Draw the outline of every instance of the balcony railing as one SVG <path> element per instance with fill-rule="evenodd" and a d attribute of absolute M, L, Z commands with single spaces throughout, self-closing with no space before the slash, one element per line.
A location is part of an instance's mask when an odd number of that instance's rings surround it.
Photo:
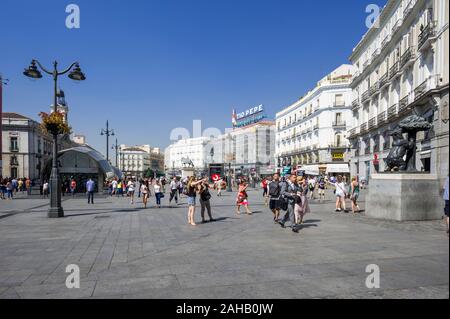
<path fill-rule="evenodd" d="M 19 148 L 15 146 L 10 146 L 9 151 L 12 152 L 19 152 Z"/>
<path fill-rule="evenodd" d="M 356 99 L 352 102 L 352 110 L 354 110 L 358 108 L 359 106 L 359 101 L 360 100 Z"/>
<path fill-rule="evenodd" d="M 384 123 L 386 120 L 386 111 L 381 112 L 379 115 L 378 113 L 377 120 L 378 124 Z"/>
<path fill-rule="evenodd" d="M 408 66 L 413 62 L 416 56 L 416 50 L 415 46 L 410 46 L 402 55 L 400 61 L 400 68 L 403 69 L 403 68 Z"/>
<path fill-rule="evenodd" d="M 379 92 L 379 87 L 380 89 L 379 83 L 378 81 L 376 82 L 371 86 L 369 90 L 370 94 L 370 96 L 371 96 Z"/>
<path fill-rule="evenodd" d="M 390 35 L 388 35 L 382 40 L 381 47 L 383 49 L 387 46 L 390 41 Z"/>
<path fill-rule="evenodd" d="M 395 23 L 392 28 L 392 33 L 394 34 L 400 27 L 402 23 L 402 19 L 400 19 L 402 18 L 398 19 Z"/>
<path fill-rule="evenodd" d="M 358 134 L 357 129 L 357 127 L 354 128 L 353 127 L 350 131 L 349 129 L 349 137 L 353 137 L 357 135 Z"/>
<path fill-rule="evenodd" d="M 409 100 L 409 95 L 407 95 L 399 101 L 399 108 L 398 112 L 400 113 L 404 112 L 408 110 Z"/>
<path fill-rule="evenodd" d="M 388 108 L 387 117 L 389 119 L 390 119 L 394 118 L 397 114 L 397 106 L 399 105 L 395 104 L 393 105 Z"/>
<path fill-rule="evenodd" d="M 391 67 L 389 71 L 389 78 L 391 79 L 395 78 L 398 74 L 400 70 L 399 65 L 399 61 L 396 61 Z"/>
<path fill-rule="evenodd" d="M 346 127 L 346 123 L 344 121 L 340 120 L 336 121 L 337 120 L 333 121 L 332 126 L 335 128 L 344 128 Z"/>
<path fill-rule="evenodd" d="M 367 90 L 362 94 L 361 99 L 362 103 L 363 102 L 367 101 L 370 97 L 370 92 L 371 91 Z"/>
<path fill-rule="evenodd" d="M 409 15 L 412 11 L 413 8 L 416 1 L 417 0 L 410 0 L 406 6 L 403 12 L 403 19 L 405 19 L 406 20 Z"/>
<path fill-rule="evenodd" d="M 414 97 L 416 100 L 420 98 L 427 90 L 427 88 L 428 80 L 426 80 L 423 82 L 418 86 L 414 89 Z"/>
<path fill-rule="evenodd" d="M 336 101 L 333 103 L 333 107 L 338 107 L 336 108 L 342 107 L 346 107 L 346 105 L 344 101 Z"/>
<path fill-rule="evenodd" d="M 370 130 L 376 127 L 376 117 L 374 117 L 370 119 L 368 123 L 368 129 Z"/>
<path fill-rule="evenodd" d="M 426 49 L 429 45 L 431 38 L 435 37 L 436 31 L 436 23 L 435 21 L 431 21 L 422 29 L 420 35 L 419 33 L 418 42 L 418 48 L 419 50 Z"/>
<path fill-rule="evenodd" d="M 360 133 L 363 133 L 367 131 L 367 122 L 360 125 Z"/>
<path fill-rule="evenodd" d="M 372 62 L 380 53 L 380 48 L 376 48 L 372 54 Z"/>
<path fill-rule="evenodd" d="M 386 86 L 386 85 L 390 83 L 389 82 L 388 72 L 387 72 L 382 76 L 381 77 L 379 81 L 379 87 L 382 88 Z"/>

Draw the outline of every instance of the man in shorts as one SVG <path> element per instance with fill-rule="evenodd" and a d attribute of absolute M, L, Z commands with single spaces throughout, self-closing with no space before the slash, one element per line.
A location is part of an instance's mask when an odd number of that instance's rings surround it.
<path fill-rule="evenodd" d="M 318 193 L 319 201 L 321 201 L 325 199 L 325 191 L 326 183 L 323 177 L 322 176 L 319 180 L 318 185 Z"/>
<path fill-rule="evenodd" d="M 272 180 L 268 182 L 267 188 L 268 190 L 268 195 L 270 199 L 269 202 L 269 207 L 271 211 L 272 211 L 274 215 L 273 219 L 275 223 L 278 223 L 280 211 L 280 202 L 281 192 L 280 175 L 277 173 L 275 173 Z"/>

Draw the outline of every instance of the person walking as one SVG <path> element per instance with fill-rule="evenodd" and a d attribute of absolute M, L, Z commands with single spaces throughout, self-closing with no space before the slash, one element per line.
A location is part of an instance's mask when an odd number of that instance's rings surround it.
<path fill-rule="evenodd" d="M 161 200 L 164 196 L 164 194 L 162 190 L 162 186 L 160 180 L 158 179 L 157 178 L 154 187 L 153 185 L 154 191 L 154 192 L 156 199 L 156 204 L 158 208 L 161 208 Z"/>
<path fill-rule="evenodd" d="M 94 198 L 95 182 L 91 179 L 93 178 L 89 178 L 87 182 L 86 183 L 86 189 L 88 197 L 88 204 L 94 204 Z"/>
<path fill-rule="evenodd" d="M 141 195 L 142 193 L 142 198 L 144 206 L 144 208 L 147 208 L 148 197 L 150 196 L 150 191 L 148 185 L 148 181 L 143 181 L 141 184 L 140 189 Z"/>
<path fill-rule="evenodd" d="M 293 232 L 298 232 L 295 216 L 295 205 L 299 200 L 298 193 L 301 191 L 297 183 L 297 175 L 292 174 L 282 188 L 281 193 L 287 200 L 288 205 L 288 209 L 283 218 L 279 223 L 282 228 L 286 228 L 285 223 L 289 221 L 291 222 L 291 228 Z"/>
<path fill-rule="evenodd" d="M 268 198 L 269 200 L 268 192 L 268 188 L 269 178 L 263 178 L 261 182 L 261 186 L 263 191 L 264 204 L 267 208 L 268 204 Z"/>
<path fill-rule="evenodd" d="M 127 184 L 127 187 L 128 193 L 127 193 L 130 198 L 130 202 L 133 206 L 134 202 L 135 188 L 136 187 L 134 181 L 135 180 L 130 179 Z"/>
<path fill-rule="evenodd" d="M 203 181 L 195 181 L 195 179 L 192 175 L 188 180 L 185 193 L 188 198 L 188 224 L 193 225 L 191 226 L 196 226 L 196 223 L 194 222 L 194 218 L 196 203 L 197 185 L 201 183 Z"/>
<path fill-rule="evenodd" d="M 252 213 L 249 208 L 248 196 L 247 191 L 249 185 L 248 184 L 244 179 L 242 179 L 238 189 L 238 193 L 236 201 L 237 208 L 236 209 L 236 214 L 240 216 L 240 207 L 244 205 L 247 215 L 252 215 Z"/>
<path fill-rule="evenodd" d="M 12 200 L 14 195 L 13 192 L 14 194 L 14 187 L 12 181 L 8 180 L 6 183 L 6 187 L 7 197 L 8 200 Z"/>
<path fill-rule="evenodd" d="M 43 189 L 42 187 L 43 193 L 43 198 L 48 198 L 49 192 L 49 183 L 45 180 L 43 184 Z"/>
<path fill-rule="evenodd" d="M 350 188 L 350 197 L 352 209 L 352 213 L 359 213 L 360 211 L 360 209 L 357 203 L 358 197 L 359 199 L 360 188 L 358 180 L 359 179 L 355 176 L 353 176 L 351 181 Z"/>
<path fill-rule="evenodd" d="M 307 189 L 308 191 L 307 184 L 304 180 L 303 177 L 299 176 L 298 178 L 297 176 L 297 182 L 299 189 L 297 193 L 297 199 L 295 204 L 294 211 L 296 222 L 296 224 L 300 224 L 299 225 L 303 224 L 304 215 L 310 213 L 310 209 L 307 197 Z"/>
<path fill-rule="evenodd" d="M 318 186 L 318 194 L 319 202 L 322 202 L 322 200 L 325 200 L 325 194 L 326 182 L 324 177 L 322 177 L 319 179 Z"/>
<path fill-rule="evenodd" d="M 223 183 L 223 179 L 221 177 L 219 180 L 215 182 L 215 185 L 214 185 L 217 190 L 217 195 L 218 197 L 222 196 Z"/>
<path fill-rule="evenodd" d="M 449 175 L 447 175 L 444 185 L 443 189 L 444 191 L 443 197 L 445 206 L 444 208 L 444 212 L 446 221 L 447 230 L 447 234 L 449 237 L 449 209 L 450 211 L 449 202 Z"/>
<path fill-rule="evenodd" d="M 314 192 L 315 194 L 316 181 L 314 177 L 310 177 L 308 180 L 308 186 L 310 194 L 310 199 L 315 199 Z"/>
<path fill-rule="evenodd" d="M 210 199 L 211 199 L 210 187 L 207 176 L 205 177 L 200 185 L 199 193 L 200 195 L 201 213 L 202 223 L 206 223 L 205 216 L 205 211 L 206 209 L 209 217 L 209 222 L 211 222 L 215 221 L 212 216 Z"/>
<path fill-rule="evenodd" d="M 76 179 L 72 179 L 70 185 L 70 191 L 73 198 L 75 195 L 77 184 L 75 180 Z"/>
<path fill-rule="evenodd" d="M 341 175 L 338 175 L 336 181 L 333 185 L 335 186 L 335 194 L 336 198 L 335 211 L 337 212 L 346 211 L 345 200 L 345 199 L 347 195 L 345 189 L 345 184 Z"/>
<path fill-rule="evenodd" d="M 27 195 L 30 196 L 32 192 L 32 184 L 30 178 L 27 178 L 25 182 L 26 192 L 27 190 Z"/>
<path fill-rule="evenodd" d="M 179 183 L 176 177 L 173 177 L 173 178 L 169 185 L 170 193 L 169 206 L 174 198 L 175 199 L 175 203 L 178 204 L 178 197 L 179 187 L 180 189 Z"/>
<path fill-rule="evenodd" d="M 272 180 L 268 182 L 267 186 L 268 190 L 269 202 L 269 207 L 273 214 L 273 221 L 278 224 L 279 219 L 280 209 L 281 191 L 280 176 L 277 172 L 273 176 Z"/>

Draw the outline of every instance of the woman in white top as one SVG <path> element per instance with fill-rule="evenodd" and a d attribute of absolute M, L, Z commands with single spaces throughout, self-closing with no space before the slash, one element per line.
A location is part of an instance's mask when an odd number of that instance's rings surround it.
<path fill-rule="evenodd" d="M 150 190 L 149 189 L 145 180 L 141 185 L 140 190 L 143 196 L 143 200 L 144 208 L 147 208 L 147 203 L 149 195 Z"/>
<path fill-rule="evenodd" d="M 161 184 L 159 180 L 156 180 L 156 182 L 154 186 L 154 191 L 156 199 L 156 203 L 158 208 L 161 208 L 161 198 L 163 197 L 162 188 Z"/>
<path fill-rule="evenodd" d="M 336 202 L 336 207 L 335 211 L 338 212 L 342 211 L 342 210 L 346 211 L 345 200 L 347 194 L 345 190 L 346 185 L 345 184 L 341 175 L 337 176 L 337 180 L 334 184 L 335 188 Z"/>
<path fill-rule="evenodd" d="M 131 204 L 134 204 L 134 200 L 135 186 L 134 182 L 131 179 L 130 182 L 129 180 L 127 184 L 128 192 L 128 193 L 131 199 Z"/>

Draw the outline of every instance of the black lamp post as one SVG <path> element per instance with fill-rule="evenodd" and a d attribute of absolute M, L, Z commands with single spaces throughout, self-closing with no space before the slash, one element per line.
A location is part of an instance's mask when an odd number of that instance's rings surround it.
<path fill-rule="evenodd" d="M 115 150 L 115 165 L 118 169 L 118 151 L 119 147 L 117 137 L 115 140 L 115 145 L 111 146 L 113 147 L 111 148 Z"/>
<path fill-rule="evenodd" d="M 33 59 L 29 67 L 24 70 L 23 74 L 28 77 L 36 79 L 42 78 L 42 75 L 37 66 L 44 72 L 52 76 L 54 81 L 54 95 L 53 112 L 57 112 L 57 81 L 59 76 L 70 72 L 68 76 L 71 79 L 77 81 L 82 81 L 86 79 L 85 75 L 81 70 L 78 62 L 74 62 L 66 69 L 62 71 L 57 71 L 58 61 L 53 61 L 53 71 L 49 71 L 41 65 L 39 61 Z M 50 179 L 50 188 L 51 192 L 50 201 L 50 207 L 48 213 L 48 218 L 56 218 L 64 216 L 64 211 L 61 205 L 61 185 L 57 161 L 58 149 L 58 134 L 53 132 L 53 146 L 52 169 Z"/>
<path fill-rule="evenodd" d="M 106 135 L 106 157 L 108 164 L 109 162 L 109 138 L 110 136 L 114 136 L 115 134 L 113 129 L 109 129 L 109 123 L 107 119 L 106 125 L 106 129 L 101 129 L 101 133 L 99 134 L 103 135 L 101 136 Z"/>

